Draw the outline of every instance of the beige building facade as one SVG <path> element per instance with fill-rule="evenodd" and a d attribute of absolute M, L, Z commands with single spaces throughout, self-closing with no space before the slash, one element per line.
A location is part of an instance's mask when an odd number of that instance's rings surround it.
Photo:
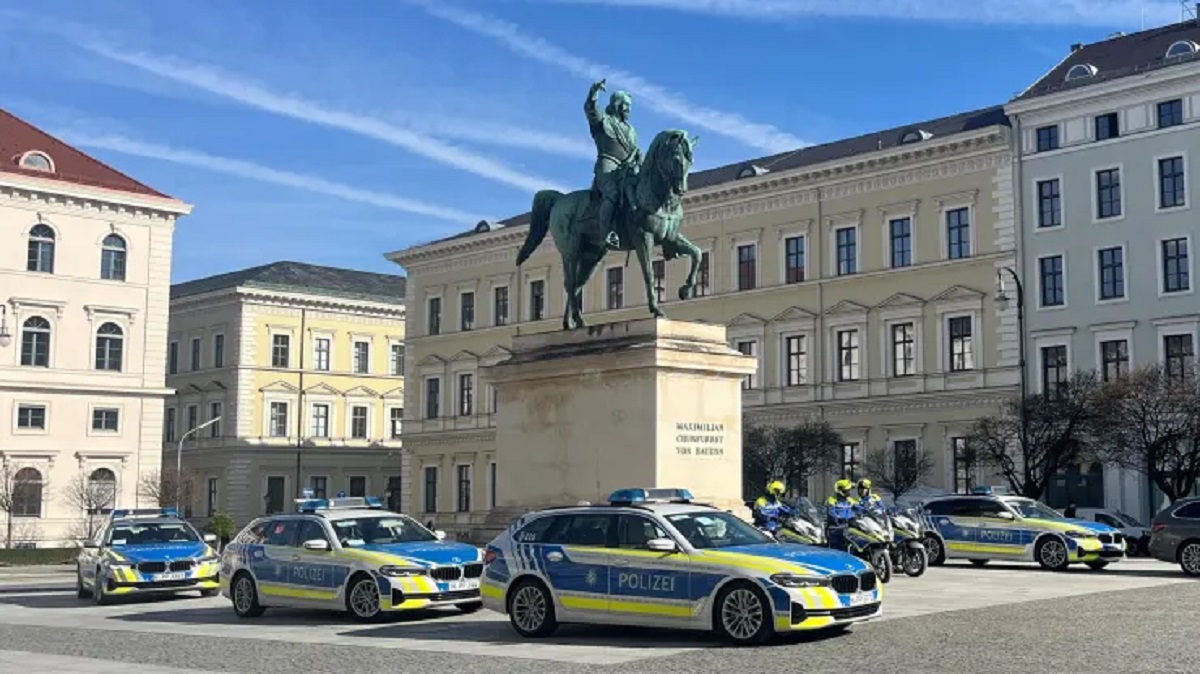
<path fill-rule="evenodd" d="M 168 382 L 177 394 L 168 400 L 161 446 L 164 484 L 173 485 L 177 456 L 182 458 L 181 495 L 186 515 L 202 521 L 218 513 L 229 514 L 240 526 L 263 514 L 292 511 L 294 500 L 310 489 L 314 497 L 377 496 L 398 507 L 407 463 L 401 452 L 405 349 L 404 277 L 289 262 L 280 262 L 172 286 L 167 356 Z"/>
<path fill-rule="evenodd" d="M 164 398 L 170 393 L 163 380 L 173 234 L 178 219 L 192 207 L 143 185 L 0 110 L 0 235 L 6 242 L 0 249 L 0 459 L 0 546 L 49 547 L 71 544 L 90 532 L 89 520 L 111 508 L 145 506 L 136 489 L 142 477 L 159 470 Z"/>
<path fill-rule="evenodd" d="M 685 234 L 705 250 L 698 297 L 680 302 L 675 294 L 687 271 L 685 261 L 655 262 L 656 290 L 670 319 L 724 323 L 731 346 L 758 359 L 760 369 L 742 385 L 745 423 L 787 425 L 818 417 L 828 420 L 845 438 L 843 474 L 860 477 L 867 453 L 910 443 L 935 460 L 930 489 L 961 489 L 968 477 L 954 450 L 973 422 L 1017 390 L 1019 380 L 1016 308 L 993 302 L 998 270 L 1015 267 L 1015 241 L 1009 126 L 1001 108 L 990 108 L 693 174 L 685 204 Z M 513 262 L 527 232 L 527 215 L 499 223 L 481 223 L 474 232 L 387 255 L 407 270 L 409 303 L 405 448 L 411 454 L 412 482 L 406 489 L 408 511 L 436 520 L 439 527 L 465 536 L 479 529 L 496 500 L 495 396 L 480 380 L 480 369 L 504 359 L 514 334 L 559 329 L 565 301 L 559 254 L 548 242 L 518 271 Z M 593 324 L 646 316 L 636 261 L 625 267 L 625 256 L 609 255 L 585 292 L 586 317 Z M 809 486 L 816 496 L 826 493 L 830 479 Z"/>

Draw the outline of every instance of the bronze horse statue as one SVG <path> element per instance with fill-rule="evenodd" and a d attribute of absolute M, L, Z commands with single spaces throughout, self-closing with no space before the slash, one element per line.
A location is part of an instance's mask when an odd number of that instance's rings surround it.
<path fill-rule="evenodd" d="M 661 247 L 665 261 L 684 256 L 690 260 L 689 274 L 677 293 L 680 299 L 692 298 L 703 252 L 681 233 L 683 219 L 682 198 L 687 189 L 687 178 L 693 162 L 693 151 L 699 137 L 691 138 L 682 130 L 665 130 L 654 138 L 638 173 L 628 175 L 621 191 L 623 195 L 614 222 L 614 232 L 602 231 L 597 212 L 599 200 L 594 190 L 580 190 L 564 194 L 554 190 L 539 191 L 534 197 L 529 232 L 516 260 L 518 266 L 524 263 L 543 241 L 547 232 L 551 232 L 562 257 L 566 298 L 563 329 L 568 330 L 586 326 L 582 314 L 582 290 L 609 250 L 633 251 L 641 268 L 649 311 L 655 316 L 664 316 L 654 291 L 651 253 L 656 246 Z"/>

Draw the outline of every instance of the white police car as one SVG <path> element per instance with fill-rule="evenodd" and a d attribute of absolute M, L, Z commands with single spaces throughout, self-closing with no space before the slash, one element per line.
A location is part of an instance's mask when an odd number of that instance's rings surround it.
<path fill-rule="evenodd" d="M 112 510 L 109 520 L 91 541 L 85 541 L 77 560 L 77 596 L 82 599 L 90 597 L 98 604 L 105 604 L 111 597 L 139 593 L 173 593 L 198 590 L 202 596 L 214 596 L 218 590 L 218 558 L 215 550 L 208 544 L 216 542 L 216 536 L 209 534 L 202 536 L 186 521 L 180 518 L 174 508 Z"/>
<path fill-rule="evenodd" d="M 350 612 L 356 619 L 369 622 L 387 612 L 453 606 L 467 613 L 481 609 L 479 585 L 483 567 L 481 550 L 475 546 L 444 541 L 444 533 L 431 531 L 407 516 L 383 510 L 379 499 L 355 497 L 334 499 L 298 499 L 298 513 L 266 516 L 252 521 L 221 554 L 221 594 L 231 600 L 236 615 L 243 618 L 259 617 L 267 607 L 319 608 Z"/>
<path fill-rule="evenodd" d="M 840 628 L 881 615 L 881 587 L 871 566 L 853 555 L 823 548 L 778 543 L 733 514 L 708 505 L 693 503 L 689 491 L 630 489 L 613 492 L 607 504 L 553 508 L 524 515 L 485 548 L 482 593 L 485 607 L 509 615 L 514 630 L 527 638 L 552 635 L 559 623 L 572 622 L 713 630 L 737 644 L 760 644 L 778 632 Z"/>

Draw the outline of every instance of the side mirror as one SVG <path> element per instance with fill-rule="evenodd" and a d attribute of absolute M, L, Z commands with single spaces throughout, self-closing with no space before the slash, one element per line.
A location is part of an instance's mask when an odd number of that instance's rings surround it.
<path fill-rule="evenodd" d="M 995 514 L 995 518 L 1006 520 L 1014 520 L 1015 516 L 1011 512 L 1005 511 L 1001 511 Z"/>
<path fill-rule="evenodd" d="M 218 541 L 218 537 L 214 534 L 210 534 L 203 535 L 203 541 L 206 543 L 215 543 Z"/>
<path fill-rule="evenodd" d="M 646 545 L 647 549 L 656 552 L 667 553 L 676 552 L 678 548 L 677 544 L 672 540 L 668 538 L 658 538 L 647 541 Z"/>
<path fill-rule="evenodd" d="M 439 541 L 446 539 L 446 533 L 441 530 L 437 530 L 433 532 L 435 536 Z"/>
<path fill-rule="evenodd" d="M 330 545 L 327 540 L 316 539 L 304 541 L 303 546 L 304 550 L 317 551 L 330 551 Z"/>
<path fill-rule="evenodd" d="M 90 540 L 83 543 L 83 549 L 97 549 L 100 547 L 98 543 Z"/>

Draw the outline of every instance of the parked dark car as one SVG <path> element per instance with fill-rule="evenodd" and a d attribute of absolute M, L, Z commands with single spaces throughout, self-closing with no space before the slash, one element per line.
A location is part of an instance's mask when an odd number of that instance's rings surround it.
<path fill-rule="evenodd" d="M 1151 538 L 1149 548 L 1150 555 L 1159 560 L 1178 564 L 1187 575 L 1200 577 L 1200 497 L 1189 497 L 1177 501 L 1154 517 L 1151 524 Z"/>

